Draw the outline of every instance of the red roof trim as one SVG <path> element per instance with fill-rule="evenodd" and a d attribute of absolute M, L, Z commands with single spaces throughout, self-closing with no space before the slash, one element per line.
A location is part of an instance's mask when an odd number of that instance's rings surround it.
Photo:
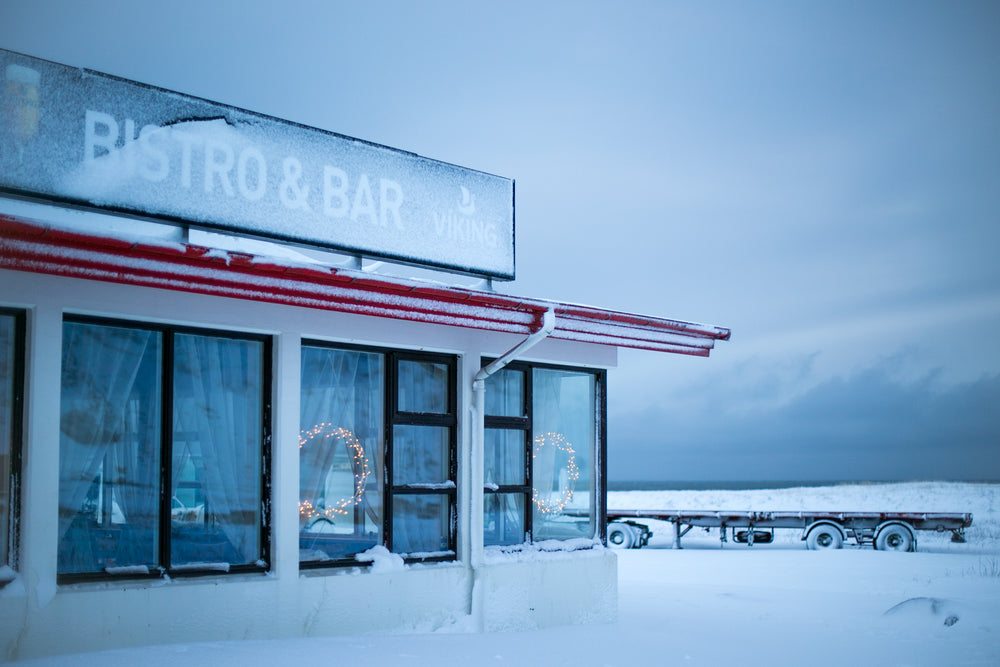
<path fill-rule="evenodd" d="M 295 265 L 243 253 L 216 250 L 189 244 L 130 240 L 57 229 L 21 219 L 0 215 L 0 268 L 229 297 L 422 322 L 523 334 L 539 330 L 544 312 L 552 307 L 556 315 L 556 327 L 550 337 L 601 344 L 707 357 L 716 340 L 729 340 L 729 329 L 634 314 L 404 280 L 327 267 Z"/>

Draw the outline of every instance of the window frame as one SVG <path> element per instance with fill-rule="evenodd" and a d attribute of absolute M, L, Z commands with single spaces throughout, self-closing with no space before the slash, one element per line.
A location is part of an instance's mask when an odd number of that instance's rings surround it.
<path fill-rule="evenodd" d="M 426 563 L 455 561 L 458 554 L 457 543 L 458 521 L 457 493 L 458 487 L 458 356 L 451 354 L 352 344 L 318 339 L 302 338 L 301 347 L 354 351 L 381 355 L 383 362 L 383 384 L 381 388 L 383 440 L 380 453 L 385 474 L 381 491 L 382 508 L 380 545 L 393 552 L 394 501 L 397 496 L 430 495 L 446 496 L 448 504 L 448 554 L 418 556 L 402 555 L 406 563 Z M 449 487 L 443 489 L 439 484 L 431 488 L 417 484 L 396 484 L 393 458 L 394 448 L 394 426 L 442 426 L 448 429 L 448 459 L 447 466 Z M 446 413 L 405 411 L 399 408 L 399 364 L 403 361 L 426 362 L 445 365 L 447 369 Z M 370 563 L 360 561 L 353 557 L 324 560 L 299 561 L 299 570 L 323 570 L 346 567 L 370 567 Z"/>
<path fill-rule="evenodd" d="M 484 486 L 484 507 L 487 494 L 520 494 L 523 498 L 523 524 L 525 528 L 526 542 L 510 545 L 485 543 L 485 514 L 484 519 L 484 547 L 515 550 L 526 544 L 534 544 L 534 532 L 532 503 L 533 483 L 533 453 L 534 439 L 533 370 L 552 370 L 593 375 L 594 379 L 595 443 L 593 480 L 594 518 L 599 539 L 606 547 L 607 525 L 606 509 L 607 495 L 607 371 L 603 369 L 538 362 L 514 361 L 505 365 L 501 370 L 512 370 L 521 372 L 524 379 L 522 395 L 522 417 L 503 416 L 484 414 L 484 443 L 486 429 L 515 430 L 524 433 L 525 462 L 524 485 L 497 485 L 496 489 Z M 483 367 L 494 361 L 494 357 L 485 357 L 480 360 Z"/>
<path fill-rule="evenodd" d="M 531 541 L 533 533 L 533 514 L 531 504 L 533 484 L 532 447 L 532 408 L 533 394 L 530 365 L 520 362 L 512 362 L 498 372 L 509 370 L 519 372 L 523 379 L 520 412 L 522 416 L 500 416 L 484 413 L 484 446 L 487 431 L 492 429 L 506 431 L 515 431 L 522 434 L 523 445 L 524 484 L 498 484 L 496 489 L 484 486 L 484 504 L 487 495 L 519 495 L 522 499 L 522 524 L 524 528 L 524 539 L 519 544 Z M 483 365 L 490 363 L 493 359 L 483 359 Z M 485 546 L 516 546 L 489 544 Z M 485 514 L 484 516 L 484 539 L 485 537 Z"/>
<path fill-rule="evenodd" d="M 21 503 L 21 490 L 23 455 L 24 409 L 25 386 L 27 313 L 24 309 L 0 307 L 0 316 L 11 317 L 14 325 L 13 348 L 13 358 L 10 413 L 11 421 L 10 435 L 9 473 L 10 483 L 8 503 L 9 513 L 8 520 L 7 553 L 0 553 L 0 566 L 7 565 L 16 572 L 19 564 L 19 550 Z M 7 583 L 0 580 L 0 589 Z"/>
<path fill-rule="evenodd" d="M 273 336 L 236 330 L 173 324 L 109 317 L 64 313 L 60 326 L 61 337 L 66 323 L 149 331 L 161 335 L 162 357 L 159 361 L 159 405 L 160 465 L 156 482 L 159 486 L 157 538 L 157 565 L 149 568 L 148 574 L 95 572 L 69 573 L 57 572 L 57 584 L 68 584 L 127 579 L 156 580 L 167 578 L 190 578 L 236 574 L 256 574 L 270 571 L 272 559 L 271 525 L 272 521 L 272 425 L 273 383 Z M 259 559 L 253 564 L 231 564 L 225 572 L 213 567 L 199 568 L 185 565 L 178 569 L 171 569 L 171 527 L 173 456 L 174 383 L 175 367 L 174 341 L 177 334 L 212 337 L 257 342 L 261 344 L 260 412 L 261 474 L 260 487 L 261 519 L 258 527 Z"/>

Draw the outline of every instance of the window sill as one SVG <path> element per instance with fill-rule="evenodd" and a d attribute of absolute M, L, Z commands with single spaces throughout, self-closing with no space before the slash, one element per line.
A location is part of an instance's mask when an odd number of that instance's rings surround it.
<path fill-rule="evenodd" d="M 166 572 L 159 569 L 137 568 L 113 568 L 103 573 L 94 573 L 58 575 L 57 582 L 60 590 L 91 590 L 109 587 L 127 587 L 144 588 L 185 583 L 216 583 L 228 581 L 237 581 L 258 580 L 272 573 L 268 568 L 255 565 L 245 566 L 228 566 L 223 569 L 222 564 L 206 564 L 202 567 L 197 563 Z"/>
<path fill-rule="evenodd" d="M 567 540 L 547 540 L 539 542 L 505 546 L 488 546 L 484 548 L 484 562 L 488 564 L 518 562 L 537 560 L 551 560 L 578 556 L 583 554 L 592 555 L 605 552 L 606 548 L 598 539 L 575 538 Z"/>

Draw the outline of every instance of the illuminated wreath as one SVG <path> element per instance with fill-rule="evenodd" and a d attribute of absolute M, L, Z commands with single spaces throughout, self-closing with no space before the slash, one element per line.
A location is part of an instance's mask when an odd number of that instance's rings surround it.
<path fill-rule="evenodd" d="M 336 515 L 347 515 L 349 506 L 360 504 L 371 471 L 362 445 L 353 432 L 346 428 L 336 427 L 329 423 L 321 423 L 308 430 L 300 431 L 299 448 L 301 449 L 318 437 L 328 440 L 332 438 L 336 443 L 344 442 L 352 459 L 352 467 L 354 471 L 354 494 L 349 498 L 341 498 L 325 507 L 319 508 L 308 500 L 300 500 L 299 507 L 300 516 L 306 519 L 319 517 L 331 520 Z"/>
<path fill-rule="evenodd" d="M 541 500 L 537 488 L 533 489 L 532 503 L 533 501 L 542 514 L 558 514 L 572 501 L 574 483 L 579 479 L 579 470 L 575 461 L 575 450 L 562 434 L 549 432 L 534 439 L 534 445 L 532 455 L 533 459 L 537 457 L 537 451 L 543 447 L 550 445 L 561 451 L 565 452 L 568 456 L 565 468 L 567 472 L 568 487 L 560 492 L 559 500 Z"/>

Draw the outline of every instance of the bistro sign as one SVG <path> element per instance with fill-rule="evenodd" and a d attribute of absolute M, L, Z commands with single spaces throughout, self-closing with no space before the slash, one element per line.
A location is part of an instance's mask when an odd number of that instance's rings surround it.
<path fill-rule="evenodd" d="M 157 218 L 335 250 L 503 279 L 514 279 L 514 181 L 402 151 L 111 76 L 0 50 L 0 71 L 4 75 L 0 143 L 0 191 Z"/>

